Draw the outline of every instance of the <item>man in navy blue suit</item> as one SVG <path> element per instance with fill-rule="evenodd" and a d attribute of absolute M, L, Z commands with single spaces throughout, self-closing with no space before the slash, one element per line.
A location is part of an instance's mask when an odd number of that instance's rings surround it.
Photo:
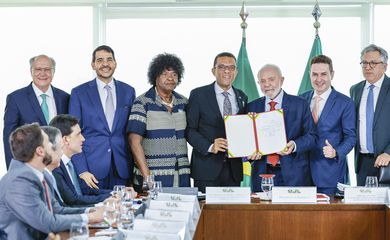
<path fill-rule="evenodd" d="M 67 113 L 68 109 L 69 94 L 51 85 L 55 71 L 56 64 L 54 59 L 44 55 L 38 55 L 30 59 L 30 70 L 32 78 L 32 82 L 26 87 L 17 90 L 11 93 L 7 97 L 4 118 L 3 141 L 7 169 L 8 169 L 12 156 L 9 144 L 9 136 L 16 128 L 25 124 L 36 122 L 42 126 L 48 124 L 52 118 L 58 114 Z"/>
<path fill-rule="evenodd" d="M 324 55 L 315 56 L 311 61 L 311 68 L 310 73 L 311 83 L 314 90 L 306 92 L 302 95 L 310 105 L 318 136 L 317 146 L 310 151 L 310 165 L 313 182 L 317 187 L 318 192 L 329 194 L 335 194 L 338 182 L 347 183 L 347 154 L 353 149 L 356 139 L 355 129 L 356 121 L 356 114 L 353 101 L 348 97 L 336 91 L 331 85 L 334 74 L 332 60 L 328 57 Z"/>
<path fill-rule="evenodd" d="M 50 126 L 58 128 L 62 135 L 63 145 L 63 154 L 59 163 L 59 166 L 53 170 L 53 174 L 56 180 L 58 190 L 64 203 L 69 206 L 82 205 L 89 205 L 101 202 L 112 195 L 110 195 L 111 190 L 107 190 L 90 188 L 86 188 L 86 195 L 81 192 L 79 179 L 72 165 L 71 159 L 73 155 L 82 152 L 82 146 L 85 139 L 81 133 L 81 129 L 76 118 L 70 115 L 61 114 L 52 119 Z"/>
<path fill-rule="evenodd" d="M 378 176 L 380 166 L 387 166 L 390 161 L 390 126 L 389 122 L 390 116 L 390 78 L 385 74 L 388 64 L 388 55 L 385 49 L 372 44 L 362 50 L 361 55 L 361 63 L 362 70 L 365 80 L 353 85 L 350 90 L 350 94 L 355 104 L 357 115 L 357 142 L 355 148 L 355 170 L 357 174 L 357 186 L 365 186 L 365 181 L 367 176 Z"/>
<path fill-rule="evenodd" d="M 227 158 L 226 152 L 228 147 L 226 137 L 223 116 L 234 114 L 244 114 L 247 101 L 247 96 L 240 90 L 231 86 L 237 74 L 236 59 L 234 55 L 228 52 L 224 52 L 217 55 L 214 60 L 212 71 L 216 81 L 211 84 L 195 89 L 191 92 L 187 108 L 187 126 L 186 130 L 187 140 L 193 148 L 191 163 L 191 175 L 194 180 L 194 184 L 200 191 L 205 192 L 205 187 L 210 186 L 239 186 L 243 175 L 241 158 Z"/>
<path fill-rule="evenodd" d="M 130 156 L 129 147 L 127 141 L 126 128 L 132 104 L 135 98 L 135 92 L 134 88 L 123 82 L 114 79 L 113 76 L 116 66 L 116 62 L 114 52 L 109 46 L 102 45 L 95 49 L 92 55 L 92 61 L 91 65 L 98 77 L 77 87 L 72 90 L 69 105 L 69 113 L 79 119 L 79 123 L 85 140 L 82 153 L 76 155 L 72 157 L 72 161 L 81 179 L 83 179 L 88 186 L 93 188 L 112 189 L 114 185 L 123 185 L 128 183 L 132 177 L 134 162 Z"/>
<path fill-rule="evenodd" d="M 282 90 L 282 86 L 284 78 L 279 67 L 271 64 L 267 64 L 260 69 L 258 75 L 258 82 L 262 91 L 265 96 L 258 99 L 248 104 L 247 112 L 254 112 L 259 113 L 277 109 L 283 109 L 286 128 L 287 144 L 284 150 L 275 154 L 264 156 L 259 160 L 255 160 L 252 175 L 252 183 L 253 191 L 257 192 L 261 190 L 261 179 L 258 174 L 275 174 L 274 182 L 275 186 L 306 186 L 311 184 L 311 180 L 309 166 L 309 150 L 315 146 L 316 140 L 316 135 L 313 121 L 308 103 L 303 98 L 290 95 Z"/>

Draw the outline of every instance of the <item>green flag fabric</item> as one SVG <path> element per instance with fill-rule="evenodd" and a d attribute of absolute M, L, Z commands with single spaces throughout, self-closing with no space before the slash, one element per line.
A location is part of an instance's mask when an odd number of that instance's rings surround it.
<path fill-rule="evenodd" d="M 302 79 L 298 92 L 298 96 L 299 95 L 309 90 L 312 90 L 311 82 L 309 73 L 310 69 L 310 63 L 312 58 L 314 57 L 322 54 L 322 48 L 321 41 L 319 35 L 316 35 L 310 54 L 309 58 L 307 62 L 306 66 Z"/>
<path fill-rule="evenodd" d="M 252 101 L 260 97 L 256 86 L 256 82 L 252 72 L 246 48 L 246 37 L 242 37 L 242 42 L 237 60 L 238 73 L 234 82 L 233 81 L 233 86 L 243 91 L 248 97 L 248 102 Z M 243 180 L 241 183 L 241 187 L 251 187 L 251 176 L 252 168 L 250 162 L 248 162 L 247 158 L 243 158 Z"/>
<path fill-rule="evenodd" d="M 250 102 L 260 97 L 256 86 L 256 82 L 254 77 L 252 71 L 249 61 L 247 52 L 246 47 L 246 40 L 243 36 L 242 41 L 242 42 L 237 60 L 237 63 L 238 73 L 234 82 L 233 81 L 233 86 L 243 91 L 248 97 L 248 102 Z"/>

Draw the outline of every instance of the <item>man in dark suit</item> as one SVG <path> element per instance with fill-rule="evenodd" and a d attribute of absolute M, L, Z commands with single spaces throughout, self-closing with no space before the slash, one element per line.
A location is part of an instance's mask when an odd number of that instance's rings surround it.
<path fill-rule="evenodd" d="M 38 55 L 30 59 L 30 70 L 32 78 L 32 82 L 26 87 L 16 90 L 7 96 L 4 118 L 3 140 L 6 163 L 7 169 L 8 169 L 12 156 L 9 144 L 9 136 L 14 129 L 27 123 L 31 123 L 36 122 L 42 126 L 48 124 L 51 118 L 52 118 L 58 114 L 67 113 L 68 109 L 69 94 L 52 86 L 51 85 L 55 70 L 55 60 L 45 55 Z"/>
<path fill-rule="evenodd" d="M 20 127 L 11 133 L 10 140 L 11 147 L 14 158 L 11 162 L 9 170 L 5 176 L 0 181 L 0 228 L 7 234 L 9 239 L 46 239 L 48 233 L 69 230 L 72 223 L 96 223 L 103 221 L 103 208 L 90 213 L 85 213 L 86 208 L 68 208 L 60 206 L 53 196 L 44 177 L 44 169 L 52 160 L 50 153 L 53 145 L 49 142 L 47 134 L 44 133 L 37 124 L 28 124 Z"/>
<path fill-rule="evenodd" d="M 134 88 L 123 82 L 114 79 L 113 76 L 116 66 L 114 51 L 108 46 L 102 45 L 95 49 L 92 55 L 92 61 L 91 66 L 95 70 L 97 77 L 93 80 L 83 84 L 73 89 L 71 93 L 69 108 L 69 113 L 79 119 L 79 123 L 85 140 L 82 153 L 73 156 L 72 161 L 81 179 L 83 179 L 88 186 L 93 188 L 112 189 L 114 185 L 123 185 L 129 182 L 132 177 L 134 162 L 130 156 L 129 147 L 127 142 L 126 129 L 130 112 L 135 96 Z"/>
<path fill-rule="evenodd" d="M 353 101 L 348 97 L 336 91 L 331 85 L 334 74 L 332 60 L 328 57 L 324 55 L 315 56 L 311 61 L 311 68 L 310 73 L 311 83 L 314 90 L 309 91 L 301 95 L 310 103 L 313 118 L 316 128 L 318 136 L 317 145 L 310 152 L 310 166 L 313 182 L 317 187 L 317 191 L 326 194 L 335 194 L 338 182 L 347 183 L 347 154 L 351 151 L 355 144 L 356 140 L 355 128 L 356 122 L 356 114 Z"/>
<path fill-rule="evenodd" d="M 281 88 L 284 80 L 281 71 L 277 65 L 267 64 L 260 69 L 258 75 L 258 82 L 262 91 L 265 96 L 258 99 L 248 104 L 248 112 L 254 112 L 259 113 L 279 109 L 283 109 L 287 140 L 286 148 L 282 151 L 275 154 L 264 156 L 259 160 L 255 160 L 252 172 L 252 183 L 253 191 L 257 192 L 261 190 L 259 174 L 275 174 L 274 182 L 275 186 L 306 186 L 311 184 L 311 180 L 309 166 L 309 150 L 315 146 L 316 140 L 316 135 L 313 121 L 308 103 L 303 98 L 290 95 L 285 92 Z"/>
<path fill-rule="evenodd" d="M 194 184 L 200 191 L 205 192 L 205 187 L 210 186 L 238 186 L 242 180 L 242 163 L 241 158 L 227 158 L 227 152 L 228 147 L 225 130 L 223 117 L 224 115 L 239 114 L 245 113 L 245 109 L 247 102 L 247 96 L 241 91 L 231 86 L 237 74 L 236 59 L 234 55 L 230 53 L 224 52 L 219 54 L 215 57 L 212 72 L 216 80 L 214 83 L 193 90 L 190 95 L 187 107 L 187 130 L 186 128 L 187 141 L 192 145 L 193 149 L 191 161 L 191 175 L 194 180 Z"/>
<path fill-rule="evenodd" d="M 79 205 L 91 205 L 103 201 L 112 195 L 110 195 L 111 190 L 88 188 L 86 190 L 86 195 L 81 192 L 79 180 L 72 165 L 71 159 L 73 155 L 82 152 L 82 145 L 85 140 L 83 136 L 77 119 L 70 115 L 61 114 L 52 119 L 50 126 L 57 128 L 62 133 L 63 147 L 63 155 L 60 157 L 59 166 L 54 169 L 53 172 L 61 197 L 66 205 L 72 206 Z"/>
<path fill-rule="evenodd" d="M 355 170 L 357 174 L 357 186 L 365 186 L 365 181 L 367 176 L 377 176 L 379 173 L 379 167 L 388 165 L 390 161 L 390 126 L 389 122 L 390 116 L 390 79 L 385 73 L 387 68 L 388 54 L 384 49 L 378 46 L 371 44 L 362 50 L 361 55 L 361 64 L 363 74 L 366 80 L 362 81 L 351 87 L 350 92 L 351 97 L 355 103 L 357 115 L 357 142 L 355 148 Z"/>

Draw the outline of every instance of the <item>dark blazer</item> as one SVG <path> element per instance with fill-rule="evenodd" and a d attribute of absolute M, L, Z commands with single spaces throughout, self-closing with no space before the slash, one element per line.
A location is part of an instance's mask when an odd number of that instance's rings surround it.
<path fill-rule="evenodd" d="M 317 145 L 310 152 L 310 165 L 313 182 L 317 187 L 326 188 L 337 188 L 337 182 L 346 183 L 347 165 L 347 154 L 351 151 L 355 144 L 356 140 L 355 125 L 356 127 L 356 114 L 353 101 L 348 97 L 338 92 L 333 88 L 325 104 L 322 112 L 317 124 L 315 125 L 318 136 Z M 325 158 L 323 151 L 326 138 L 336 151 L 337 155 L 334 159 Z M 304 93 L 301 96 L 306 99 L 309 105 L 310 105 L 314 92 L 313 90 Z"/>
<path fill-rule="evenodd" d="M 81 205 L 92 205 L 103 201 L 107 198 L 111 196 L 110 194 L 111 190 L 104 190 L 89 188 L 83 189 L 88 192 L 83 195 L 78 195 L 67 171 L 66 167 L 62 161 L 60 163 L 60 167 L 54 169 L 53 174 L 56 180 L 58 189 L 65 204 L 70 206 Z"/>
<path fill-rule="evenodd" d="M 390 78 L 386 75 L 385 75 L 379 94 L 375 109 L 373 127 L 373 142 L 375 159 L 379 154 L 385 153 L 390 154 L 390 126 L 389 122 L 390 118 Z M 352 99 L 355 103 L 357 120 L 356 134 L 357 138 L 355 149 L 355 169 L 356 173 L 360 172 L 358 168 L 360 159 L 360 150 L 359 127 L 359 111 L 361 99 L 363 91 L 366 81 L 364 80 L 355 85 L 351 86 L 350 93 Z"/>
<path fill-rule="evenodd" d="M 291 95 L 284 92 L 282 103 L 282 107 L 284 112 L 284 117 L 286 130 L 287 142 L 291 140 L 295 141 L 296 145 L 296 152 L 294 152 L 289 155 L 280 157 L 281 170 L 282 172 L 284 182 L 286 186 L 307 186 L 311 184 L 311 180 L 309 166 L 309 150 L 315 147 L 316 141 L 316 134 L 310 108 L 306 101 L 303 98 Z M 252 181 L 253 189 L 255 192 L 260 191 L 261 187 L 260 185 L 261 181 L 259 174 L 266 173 L 266 157 L 262 157 L 261 159 L 254 162 Z M 248 112 L 254 112 L 258 113 L 265 112 L 265 97 L 262 97 L 248 104 Z"/>
<path fill-rule="evenodd" d="M 11 93 L 7 97 L 4 118 L 3 140 L 6 163 L 7 169 L 8 169 L 12 156 L 9 144 L 9 137 L 12 132 L 18 127 L 23 125 L 27 123 L 31 123 L 36 122 L 42 126 L 47 124 L 43 114 L 38 100 L 32 87 L 32 82 L 28 86 L 17 90 Z M 59 89 L 52 86 L 53 94 L 55 99 L 57 114 L 66 114 L 68 111 L 69 94 Z"/>
<path fill-rule="evenodd" d="M 207 181 L 214 181 L 219 175 L 223 166 L 223 161 L 225 157 L 225 153 L 221 152 L 214 154 L 207 152 L 210 146 L 216 138 L 226 138 L 226 136 L 223 118 L 219 109 L 214 88 L 214 83 L 193 90 L 190 95 L 187 107 L 187 126 L 186 130 L 187 140 L 193 148 L 191 162 L 191 175 L 194 180 Z M 227 160 L 230 161 L 233 172 L 233 176 L 236 181 L 241 181 L 243 176 L 242 167 L 242 162 L 241 158 L 231 158 Z M 238 105 L 239 110 L 238 114 L 244 114 L 247 102 L 247 96 L 240 90 L 233 87 Z"/>
<path fill-rule="evenodd" d="M 131 179 L 133 171 L 134 163 L 130 155 L 126 131 L 127 124 L 132 105 L 135 98 L 135 92 L 134 88 L 120 81 L 114 80 L 116 88 L 116 110 L 112 127 L 112 131 L 110 131 L 102 106 L 97 87 L 96 78 L 77 87 L 72 90 L 69 105 L 69 114 L 76 116 L 80 121 L 79 123 L 82 130 L 82 133 L 86 140 L 83 144 L 83 149 L 82 153 L 72 156 L 72 162 L 79 174 L 87 171 L 92 173 L 98 179 L 104 179 L 109 173 L 112 156 L 114 160 L 116 170 L 122 179 Z"/>

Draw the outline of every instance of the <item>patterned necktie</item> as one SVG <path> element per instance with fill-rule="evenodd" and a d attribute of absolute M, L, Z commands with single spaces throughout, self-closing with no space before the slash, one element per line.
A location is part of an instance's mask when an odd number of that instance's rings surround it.
<path fill-rule="evenodd" d="M 319 96 L 315 96 L 314 99 L 314 104 L 312 110 L 312 114 L 314 122 L 317 124 L 317 123 L 319 119 L 319 114 L 318 116 L 319 110 L 319 104 L 320 106 L 319 102 L 323 99 Z"/>
<path fill-rule="evenodd" d="M 42 182 L 42 184 L 44 188 L 45 197 L 49 211 L 52 212 L 52 208 L 50 195 L 48 189 L 47 183 L 45 179 L 43 179 Z"/>
<path fill-rule="evenodd" d="M 367 98 L 366 109 L 366 146 L 369 153 L 374 153 L 373 140 L 373 132 L 372 134 L 373 129 L 374 111 L 374 98 L 373 89 L 375 86 L 371 84 L 369 87 L 369 90 Z"/>
<path fill-rule="evenodd" d="M 268 162 L 273 165 L 271 166 L 276 166 L 279 161 L 279 155 L 274 153 L 275 154 L 269 154 L 268 157 Z M 268 103 L 270 106 L 270 111 L 276 110 L 275 106 L 277 105 L 277 102 L 276 102 L 272 100 Z"/>
<path fill-rule="evenodd" d="M 67 164 L 69 171 L 71 176 L 70 176 L 72 179 L 73 185 L 78 195 L 82 195 L 80 187 L 76 173 L 74 169 L 74 167 L 71 161 L 70 160 Z"/>
<path fill-rule="evenodd" d="M 46 101 L 47 96 L 46 94 L 42 94 L 40 95 L 42 99 L 41 108 L 42 111 L 47 124 L 49 124 L 50 120 L 49 113 L 49 109 L 47 103 L 47 99 Z"/>
<path fill-rule="evenodd" d="M 223 114 L 224 116 L 229 115 L 233 114 L 232 113 L 232 106 L 228 96 L 229 96 L 229 93 L 228 92 L 224 92 L 222 93 L 225 98 L 224 97 L 223 108 Z"/>
<path fill-rule="evenodd" d="M 113 97 L 112 93 L 111 88 L 109 85 L 105 85 L 104 89 L 107 91 L 107 96 L 105 104 L 105 114 L 108 125 L 110 130 L 112 130 L 112 126 L 114 118 L 115 113 Z"/>

